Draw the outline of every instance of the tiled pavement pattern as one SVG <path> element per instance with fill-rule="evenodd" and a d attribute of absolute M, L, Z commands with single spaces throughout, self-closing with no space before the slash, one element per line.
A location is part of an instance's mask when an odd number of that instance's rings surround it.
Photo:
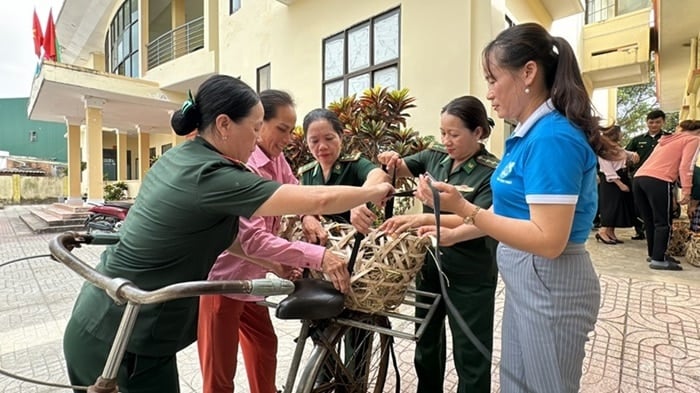
<path fill-rule="evenodd" d="M 600 275 L 603 294 L 599 319 L 587 347 L 582 388 L 583 392 L 700 392 L 700 270 L 684 263 L 682 272 L 651 271 L 646 267 L 644 242 L 629 241 L 629 231 L 619 231 L 619 237 L 628 241 L 621 245 L 609 246 L 590 241 L 588 246 Z M 25 376 L 60 383 L 67 383 L 62 357 L 61 342 L 62 333 L 75 296 L 81 284 L 76 275 L 47 258 L 20 262 L 0 268 L 0 368 Z M 28 207 L 7 207 L 0 211 L 0 263 L 16 258 L 48 253 L 47 243 L 54 235 L 32 235 L 17 217 Z M 299 322 L 275 320 L 280 342 L 278 373 L 278 385 L 283 384 L 293 351 Z M 183 393 L 201 391 L 196 349 L 193 345 L 178 355 Z M 396 340 L 396 349 L 402 380 L 402 391 L 411 392 L 415 386 L 415 376 L 412 369 L 413 343 L 407 340 Z M 50 387 L 43 387 L 0 376 L 0 393 L 61 392 L 66 390 Z M 498 287 L 494 365 L 498 364 L 500 349 L 500 326 L 504 288 Z M 95 262 L 101 247 L 86 247 L 74 251 L 86 261 Z M 456 391 L 456 377 L 449 357 L 445 392 Z M 244 367 L 242 361 L 236 378 L 237 392 L 248 392 Z M 493 368 L 494 391 L 498 391 L 498 367 Z M 412 327 L 404 325 L 394 327 L 407 331 Z M 387 380 L 394 383 L 392 375 Z"/>

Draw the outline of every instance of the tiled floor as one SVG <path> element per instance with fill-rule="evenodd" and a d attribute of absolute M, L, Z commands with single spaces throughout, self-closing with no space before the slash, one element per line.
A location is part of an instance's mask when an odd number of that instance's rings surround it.
<path fill-rule="evenodd" d="M 652 271 L 646 267 L 644 242 L 629 240 L 629 231 L 619 231 L 619 237 L 626 240 L 626 244 L 609 246 L 591 241 L 588 246 L 601 278 L 602 302 L 598 321 L 587 347 L 582 384 L 582 392 L 700 392 L 700 300 L 700 270 L 684 263 L 682 272 Z M 73 273 L 46 258 L 15 263 L 0 268 L 0 368 L 28 377 L 66 384 L 60 340 L 72 303 L 81 283 Z M 6 208 L 0 211 L 0 263 L 19 257 L 48 253 L 47 243 L 53 235 L 33 235 L 17 220 L 17 214 L 24 208 Z M 275 320 L 280 342 L 278 376 L 278 385 L 284 384 L 300 322 Z M 201 391 L 196 349 L 192 345 L 178 355 L 183 393 Z M 402 391 L 414 391 L 415 379 L 412 366 L 413 342 L 406 340 L 397 340 L 396 349 L 401 375 Z M 65 390 L 53 387 L 43 387 L 0 376 L 0 392 L 60 392 Z M 493 391 L 498 391 L 498 362 L 500 354 L 500 324 L 504 289 L 500 286 L 498 292 L 494 354 Z M 87 261 L 96 261 L 101 247 L 86 247 L 74 251 Z M 456 391 L 456 377 L 449 356 L 445 392 Z M 236 378 L 237 392 L 248 392 L 242 361 Z M 409 331 L 412 327 L 406 324 L 397 328 Z M 393 375 L 387 379 L 393 386 Z"/>

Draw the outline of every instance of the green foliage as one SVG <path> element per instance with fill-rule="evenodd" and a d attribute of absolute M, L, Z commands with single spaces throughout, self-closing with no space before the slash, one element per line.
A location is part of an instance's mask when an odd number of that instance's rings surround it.
<path fill-rule="evenodd" d="M 653 110 L 658 109 L 659 105 L 655 88 L 656 84 L 654 67 L 652 62 L 650 69 L 650 83 L 622 87 L 617 89 L 617 117 L 616 122 L 621 128 L 623 132 L 623 138 L 622 142 L 625 146 L 631 138 L 647 131 L 646 120 L 647 114 Z M 664 129 L 669 131 L 673 131 L 678 123 L 679 112 L 666 113 L 666 122 Z"/>
<path fill-rule="evenodd" d="M 121 200 L 128 198 L 128 187 L 126 183 L 120 181 L 120 182 L 111 183 L 104 186 L 104 198 L 106 201 Z"/>
<path fill-rule="evenodd" d="M 365 90 L 360 97 L 353 95 L 339 100 L 330 104 L 328 109 L 337 114 L 344 127 L 343 146 L 342 154 L 353 154 L 359 152 L 369 159 L 378 164 L 377 154 L 387 151 L 395 151 L 404 156 L 414 154 L 430 147 L 434 141 L 434 137 L 421 137 L 418 132 L 407 126 L 407 120 L 410 116 L 409 110 L 415 108 L 415 98 L 410 96 L 408 89 L 390 91 L 386 88 L 376 87 Z M 298 128 L 293 131 L 292 140 L 285 150 L 284 154 L 295 172 L 301 166 L 313 160 L 303 136 L 303 130 Z M 400 213 L 410 208 L 413 203 L 413 198 L 400 198 L 396 201 L 395 210 Z M 416 186 L 412 179 L 402 179 L 397 185 L 398 189 Z"/>

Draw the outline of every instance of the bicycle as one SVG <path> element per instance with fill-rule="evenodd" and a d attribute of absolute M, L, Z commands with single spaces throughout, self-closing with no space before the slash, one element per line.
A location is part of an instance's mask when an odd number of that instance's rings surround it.
<path fill-rule="evenodd" d="M 159 303 L 172 300 L 203 295 L 237 293 L 265 296 L 288 294 L 294 290 L 294 285 L 291 281 L 275 278 L 248 280 L 212 281 L 193 281 L 174 284 L 152 291 L 142 290 L 129 281 L 122 278 L 110 278 L 100 273 L 71 253 L 72 249 L 83 244 L 113 244 L 119 241 L 118 234 L 107 233 L 79 234 L 67 231 L 51 240 L 49 247 L 52 256 L 92 284 L 102 289 L 118 304 L 125 304 L 125 309 L 101 376 L 91 386 L 63 386 L 77 390 L 86 390 L 90 393 L 118 393 L 116 377 L 141 306 L 145 304 Z"/>

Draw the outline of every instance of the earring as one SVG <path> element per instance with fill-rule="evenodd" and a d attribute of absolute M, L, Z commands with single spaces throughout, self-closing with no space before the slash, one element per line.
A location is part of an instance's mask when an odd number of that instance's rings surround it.
<path fill-rule="evenodd" d="M 225 141 L 229 138 L 227 136 L 223 136 L 223 140 Z"/>
<path fill-rule="evenodd" d="M 529 87 L 526 87 L 524 91 L 526 93 L 524 94 L 529 94 L 530 92 L 530 91 Z"/>

